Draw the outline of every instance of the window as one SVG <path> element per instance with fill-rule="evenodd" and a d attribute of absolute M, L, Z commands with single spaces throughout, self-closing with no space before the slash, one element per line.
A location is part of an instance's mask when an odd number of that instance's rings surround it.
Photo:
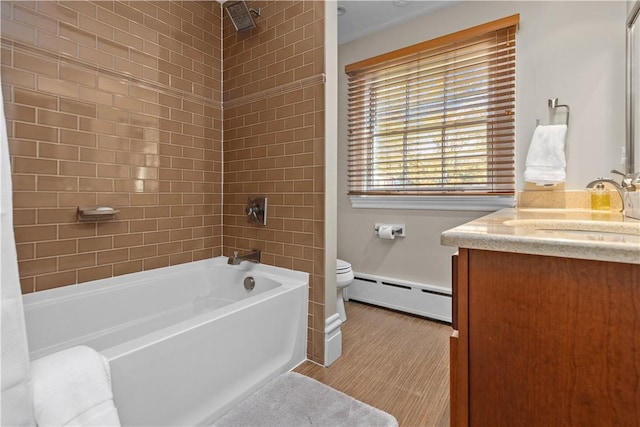
<path fill-rule="evenodd" d="M 515 132 L 514 128 L 515 106 L 515 32 L 520 16 L 516 15 L 435 39 L 346 66 L 349 82 L 348 126 L 349 130 L 349 194 L 353 196 L 390 195 L 421 196 L 513 196 L 515 189 Z"/>

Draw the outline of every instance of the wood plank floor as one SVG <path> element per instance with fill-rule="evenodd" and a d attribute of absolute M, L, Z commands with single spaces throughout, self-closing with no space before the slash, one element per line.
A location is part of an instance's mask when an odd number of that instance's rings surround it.
<path fill-rule="evenodd" d="M 345 303 L 348 319 L 342 326 L 343 342 L 342 356 L 334 364 L 327 368 L 308 361 L 296 368 L 297 372 L 304 374 L 357 399 L 394 415 L 402 427 L 416 426 L 445 427 L 449 425 L 449 340 L 451 326 L 365 304 L 350 301 Z"/>

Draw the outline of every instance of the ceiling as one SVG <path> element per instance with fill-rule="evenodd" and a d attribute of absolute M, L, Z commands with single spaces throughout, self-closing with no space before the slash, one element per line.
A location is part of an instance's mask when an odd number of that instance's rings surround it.
<path fill-rule="evenodd" d="M 338 16 L 338 44 L 342 44 L 370 34 L 411 19 L 417 16 L 427 14 L 443 7 L 453 4 L 457 0 L 395 0 L 338 0 L 338 7 L 342 6 L 346 9 L 346 13 Z"/>

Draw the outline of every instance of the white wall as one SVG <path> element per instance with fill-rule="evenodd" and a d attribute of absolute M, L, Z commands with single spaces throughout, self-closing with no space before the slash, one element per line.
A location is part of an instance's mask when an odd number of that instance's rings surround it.
<path fill-rule="evenodd" d="M 621 168 L 621 150 L 624 145 L 625 96 L 625 22 L 627 6 L 625 1 L 590 2 L 542 2 L 501 1 L 495 2 L 472 1 L 462 2 L 406 23 L 339 46 L 339 87 L 338 240 L 338 256 L 352 263 L 355 271 L 450 287 L 449 257 L 456 249 L 441 246 L 439 240 L 440 232 L 485 214 L 485 212 L 413 211 L 364 209 L 352 209 L 347 194 L 347 126 L 346 121 L 347 81 L 343 66 L 363 59 L 520 12 L 520 28 L 517 35 L 516 90 L 516 161 L 517 189 L 523 189 L 522 175 L 529 142 L 538 118 L 544 123 L 550 122 L 546 99 L 556 96 L 562 104 L 570 104 L 571 118 L 567 144 L 567 189 L 582 189 L 587 182 L 599 176 L 609 176 L 610 168 Z M 374 237 L 373 227 L 375 222 L 407 223 L 407 238 L 387 242 Z"/>

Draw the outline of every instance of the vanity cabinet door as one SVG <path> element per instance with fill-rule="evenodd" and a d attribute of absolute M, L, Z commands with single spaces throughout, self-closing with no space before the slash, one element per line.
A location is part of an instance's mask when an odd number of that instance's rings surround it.
<path fill-rule="evenodd" d="M 468 371 L 467 310 L 467 258 L 468 250 L 460 249 L 458 253 L 452 256 L 452 324 L 453 330 L 450 340 L 450 426 L 455 427 L 468 426 Z"/>
<path fill-rule="evenodd" d="M 474 426 L 535 426 L 638 425 L 640 418 L 640 265 L 616 263 L 477 250 L 470 250 L 468 256 L 468 367 L 469 425 Z M 464 325 L 460 325 L 461 339 Z M 459 341 L 458 354 L 462 351 Z"/>

